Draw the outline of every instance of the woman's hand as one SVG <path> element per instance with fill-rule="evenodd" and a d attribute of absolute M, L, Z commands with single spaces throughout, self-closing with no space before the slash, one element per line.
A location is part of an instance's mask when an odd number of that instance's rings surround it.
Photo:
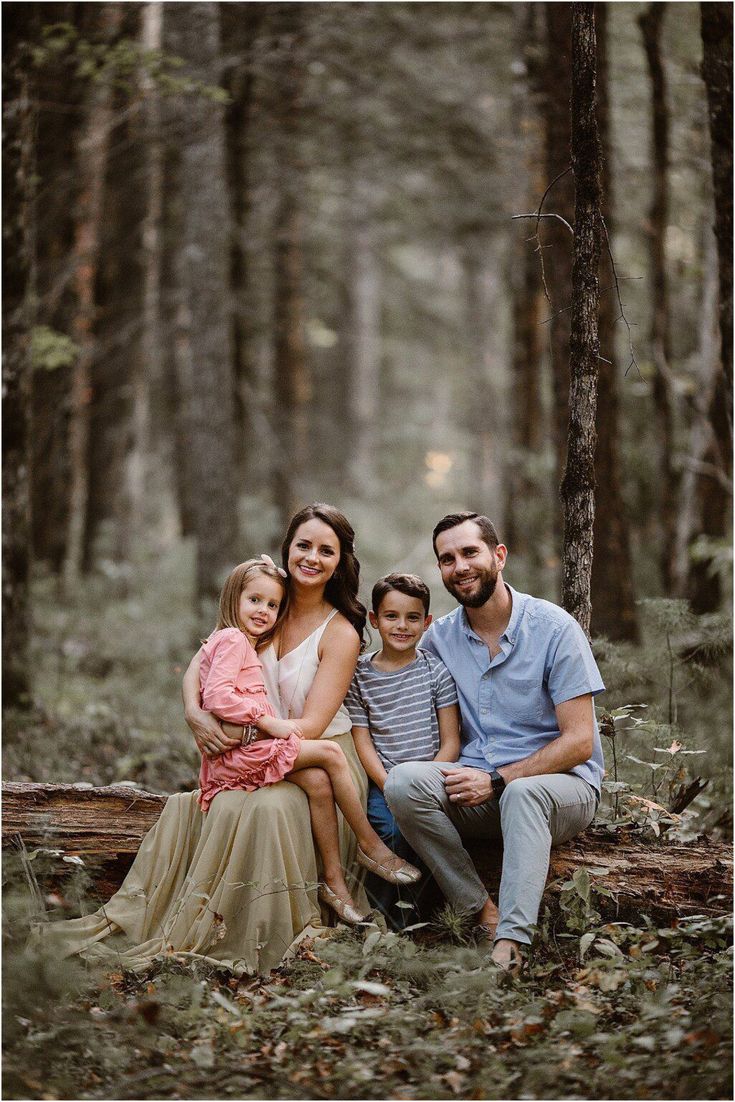
<path fill-rule="evenodd" d="M 223 730 L 219 720 L 213 713 L 197 708 L 196 711 L 187 711 L 185 718 L 194 736 L 197 746 L 201 753 L 210 758 L 214 758 L 231 749 L 241 744 L 241 740 L 237 738 L 230 738 Z"/>
<path fill-rule="evenodd" d="M 201 650 L 192 659 L 184 676 L 182 690 L 186 721 L 194 736 L 199 751 L 211 759 L 240 744 L 240 739 L 230 737 L 224 732 L 218 719 L 211 713 L 202 709 L 200 705 L 199 678 L 199 670 Z"/>
<path fill-rule="evenodd" d="M 270 716 L 263 716 L 258 722 L 259 729 L 268 737 L 285 739 L 293 735 L 303 739 L 303 733 L 298 721 L 289 719 L 282 719 Z"/>

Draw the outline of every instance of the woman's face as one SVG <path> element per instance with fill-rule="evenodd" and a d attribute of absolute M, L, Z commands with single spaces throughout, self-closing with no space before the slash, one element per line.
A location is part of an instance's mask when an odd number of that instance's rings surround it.
<path fill-rule="evenodd" d="M 313 518 L 298 526 L 288 550 L 288 571 L 294 583 L 302 587 L 324 587 L 334 574 L 340 561 L 340 544 L 337 535 L 329 525 L 317 518 Z"/>

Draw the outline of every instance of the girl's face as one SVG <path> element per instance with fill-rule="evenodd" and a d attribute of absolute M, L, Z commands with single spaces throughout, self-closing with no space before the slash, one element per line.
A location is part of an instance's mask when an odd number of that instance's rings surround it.
<path fill-rule="evenodd" d="M 295 533 L 288 552 L 288 571 L 295 583 L 303 587 L 324 587 L 334 574 L 340 561 L 340 544 L 337 535 L 330 526 L 316 517 L 300 524 Z"/>
<path fill-rule="evenodd" d="M 275 623 L 284 594 L 283 586 L 275 579 L 265 574 L 259 574 L 249 580 L 241 592 L 238 605 L 238 616 L 243 629 L 248 635 L 257 638 L 272 628 Z"/>

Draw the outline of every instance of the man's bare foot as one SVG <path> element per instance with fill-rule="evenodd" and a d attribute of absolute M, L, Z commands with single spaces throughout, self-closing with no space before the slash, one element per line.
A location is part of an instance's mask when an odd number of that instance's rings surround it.
<path fill-rule="evenodd" d="M 498 968 L 512 976 L 520 975 L 523 965 L 519 943 L 509 939 L 499 939 L 495 943 L 491 956 L 491 960 Z"/>

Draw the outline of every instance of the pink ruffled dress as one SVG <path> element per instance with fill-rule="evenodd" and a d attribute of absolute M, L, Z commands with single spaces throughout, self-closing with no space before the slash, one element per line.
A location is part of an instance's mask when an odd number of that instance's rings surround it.
<path fill-rule="evenodd" d="M 232 627 L 215 631 L 201 647 L 200 688 L 203 708 L 214 713 L 218 718 L 237 724 L 252 724 L 265 715 L 277 715 L 267 699 L 261 663 L 252 645 L 242 632 Z M 295 734 L 286 739 L 276 738 L 259 739 L 247 747 L 236 747 L 213 759 L 202 757 L 199 781 L 200 787 L 199 803 L 205 813 L 218 792 L 232 789 L 251 791 L 279 782 L 291 771 L 300 749 L 301 741 Z"/>

